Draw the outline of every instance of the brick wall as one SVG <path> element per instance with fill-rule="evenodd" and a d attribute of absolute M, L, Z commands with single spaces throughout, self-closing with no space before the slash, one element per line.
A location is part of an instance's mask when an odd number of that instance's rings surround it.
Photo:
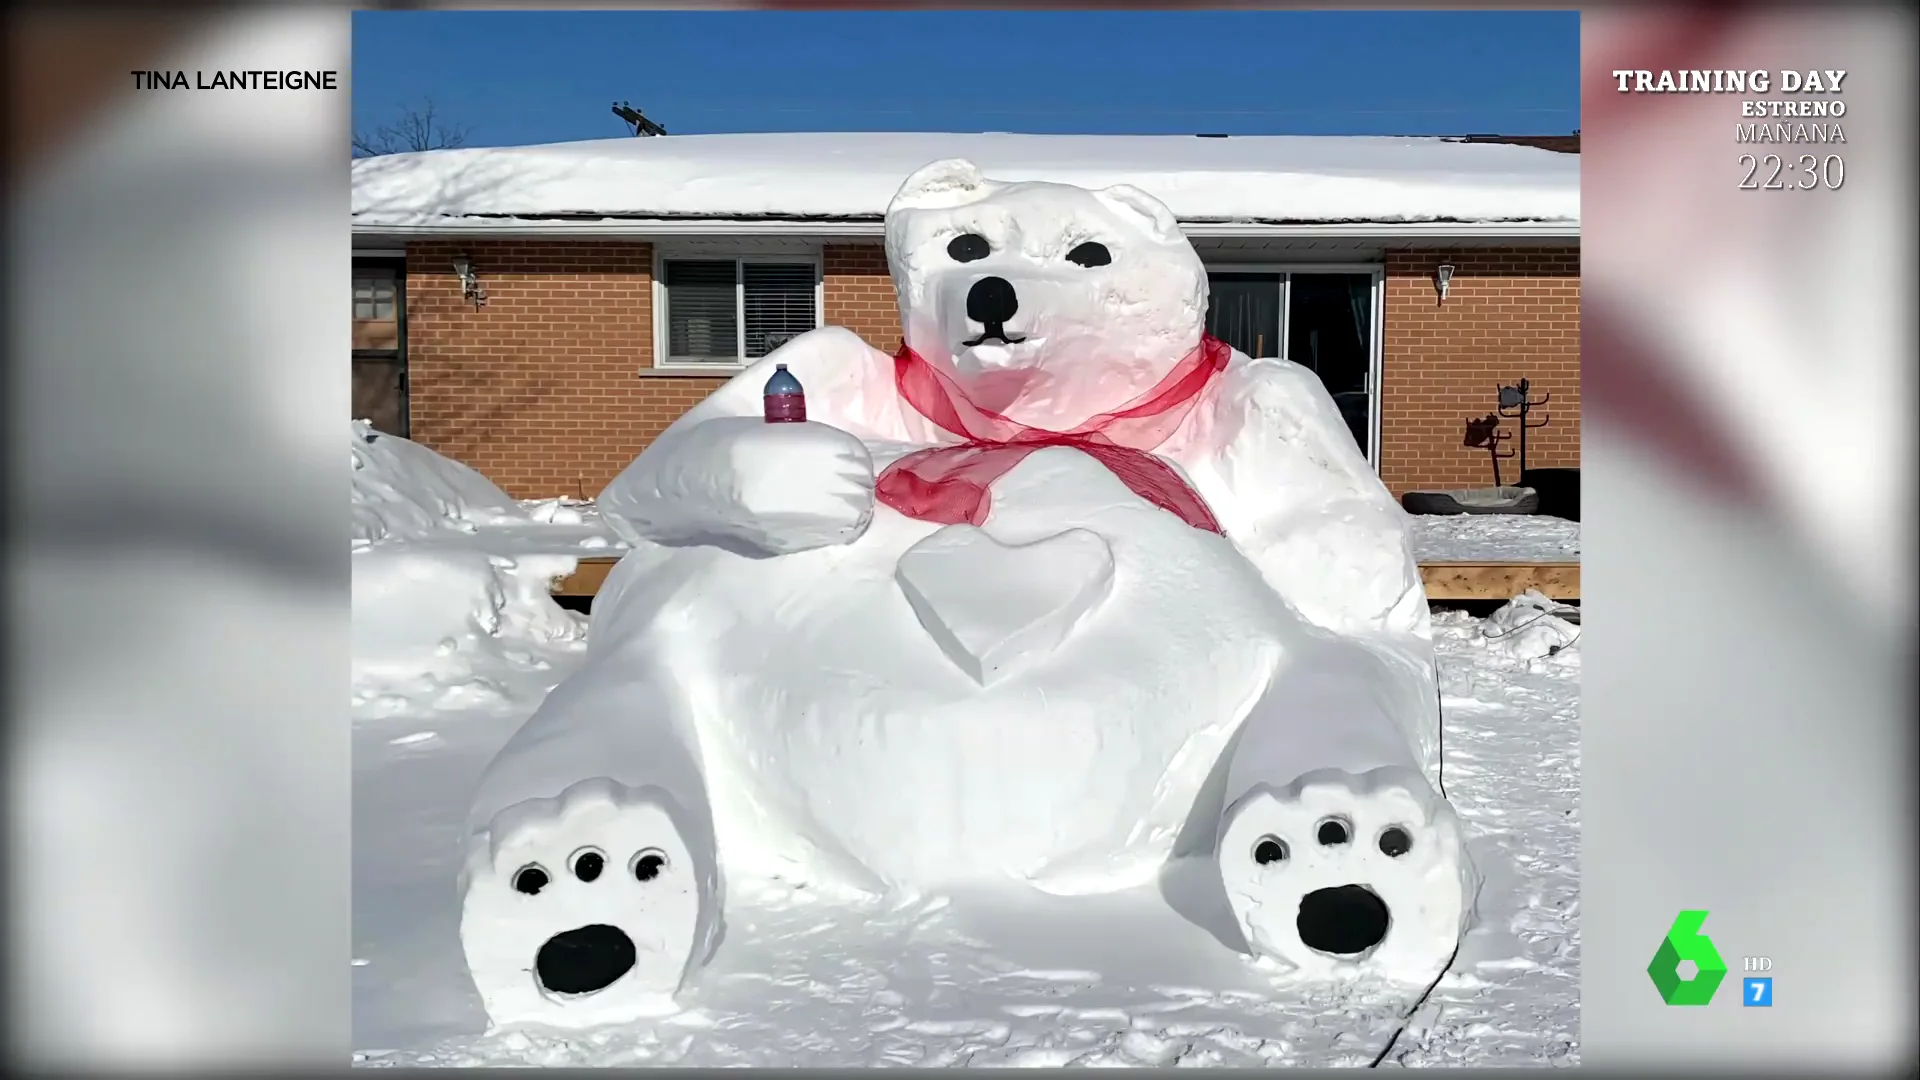
<path fill-rule="evenodd" d="M 1384 316 L 1381 475 L 1396 496 L 1408 490 L 1488 486 L 1493 480 L 1487 450 L 1463 446 L 1467 420 L 1495 412 L 1498 386 L 1529 378 L 1536 398 L 1550 391 L 1552 402 L 1534 414 L 1551 416 L 1550 426 L 1529 431 L 1528 463 L 1535 468 L 1579 466 L 1579 318 L 1580 288 L 1578 248 L 1513 248 L 1388 253 Z M 1433 270 L 1443 262 L 1456 266 L 1446 302 L 1438 303 Z M 1500 430 L 1516 435 L 1501 445 L 1502 452 L 1517 451 L 1516 421 L 1502 420 Z M 1518 482 L 1518 458 L 1502 463 L 1503 481 Z"/>
<path fill-rule="evenodd" d="M 408 246 L 407 336 L 412 438 L 478 470 L 518 498 L 591 497 L 667 425 L 721 384 L 717 378 L 652 376 L 651 247 L 631 241 L 527 241 L 417 242 Z M 1462 445 L 1466 420 L 1493 412 L 1496 385 L 1524 376 L 1552 396 L 1550 426 L 1529 433 L 1531 465 L 1579 465 L 1578 250 L 1570 248 L 1391 253 L 1388 257 L 1382 395 L 1382 476 L 1396 494 L 1415 488 L 1478 486 L 1491 482 L 1487 454 Z M 851 329 L 889 353 L 901 340 L 897 307 L 881 244 L 828 244 L 823 251 L 823 322 Z M 489 301 L 478 310 L 462 299 L 451 261 L 462 254 L 472 257 Z M 1445 305 L 1435 303 L 1432 269 L 1444 260 L 1458 267 Z M 1517 460 L 1503 465 L 1505 480 L 1517 481 Z"/>
<path fill-rule="evenodd" d="M 854 331 L 876 348 L 891 354 L 900 347 L 901 333 L 895 289 L 888 269 L 882 243 L 828 245 L 823 248 L 823 325 L 845 327 Z"/>
<path fill-rule="evenodd" d="M 545 241 L 420 242 L 408 245 L 406 313 L 412 439 L 473 467 L 517 498 L 592 497 L 670 422 L 721 384 L 714 378 L 645 377 L 635 372 L 652 362 L 651 247 L 643 242 Z M 451 263 L 458 254 L 470 256 L 489 299 L 477 310 L 463 299 Z"/>

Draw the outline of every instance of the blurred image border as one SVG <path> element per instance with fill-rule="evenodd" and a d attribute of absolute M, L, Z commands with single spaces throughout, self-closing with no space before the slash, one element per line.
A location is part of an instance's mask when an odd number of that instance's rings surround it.
<path fill-rule="evenodd" d="M 345 531 L 346 486 L 337 435 L 347 394 L 347 316 L 327 280 L 347 273 L 347 89 L 235 135 L 172 116 L 185 136 L 157 158 L 127 73 L 206 48 L 246 58 L 250 40 L 296 41 L 348 68 L 345 6 L 265 6 L 216 10 L 28 7 L 9 12 L 9 546 L 10 1045 L 22 1066 L 189 1069 L 340 1066 L 350 1045 L 346 544 L 315 553 Z M 1821 334 L 1859 370 L 1900 391 L 1877 451 L 1845 463 L 1885 527 L 1903 533 L 1883 596 L 1860 595 L 1793 480 L 1752 449 L 1804 417 L 1713 411 L 1728 357 L 1699 349 L 1726 299 L 1684 265 L 1648 263 L 1671 219 L 1742 197 L 1731 176 L 1676 167 L 1668 142 L 1695 138 L 1675 111 L 1701 101 L 1613 100 L 1611 69 L 1707 66 L 1837 66 L 1846 52 L 1870 58 L 1846 89 L 1862 120 L 1856 175 L 1823 206 L 1885 221 L 1877 241 L 1841 251 L 1839 271 L 1910 297 L 1914 283 L 1913 59 L 1914 13 L 1901 5 L 1702 7 L 1618 5 L 1584 8 L 1583 423 L 1589 509 L 1584 515 L 1583 867 L 1583 1062 L 1681 1071 L 1874 1070 L 1913 1061 L 1912 388 L 1912 302 L 1880 310 L 1897 328 L 1845 323 L 1842 309 L 1795 308 L 1794 325 Z M 1729 999 L 1698 1010 L 1664 1008 L 1644 968 L 1675 910 L 1704 906 L 1724 957 L 1772 954 L 1782 983 L 1774 1012 L 1750 1015 Z M 1709 234 L 1700 263 L 1745 244 L 1778 265 L 1755 280 L 1791 296 L 1801 260 L 1835 258 L 1798 219 L 1783 216 Z M 156 357 L 193 356 L 197 317 L 163 303 L 177 289 L 188 299 L 245 297 L 260 324 L 205 342 L 171 394 L 151 376 Z M 71 971 L 91 939 L 139 952 L 145 981 L 117 995 Z M 94 321 L 47 326 L 39 268 L 51 258 L 65 287 L 94 290 Z M 217 484 L 166 470 L 198 432 L 232 444 Z M 202 507 L 194 520 L 86 514 L 91 492 L 128 499 Z M 206 632 L 157 618 L 208 582 L 224 582 Z M 1650 267 L 1711 301 L 1678 318 L 1649 305 Z M 48 188 L 70 158 L 129 163 L 83 191 Z M 142 846 L 141 808 L 200 833 Z M 114 896 L 86 891 L 93 852 L 113 852 Z M 169 559 L 194 570 L 142 594 L 140 569 Z M 250 646 L 275 661 L 208 683 Z M 1832 926 L 1874 943 L 1844 951 L 1819 938 Z M 276 232 L 258 232 L 262 193 L 275 202 Z M 258 835 L 278 837 L 259 865 L 244 862 Z M 195 189 L 234 193 L 231 206 L 189 197 Z M 185 113 L 217 99 L 185 95 L 167 103 Z M 105 605 L 134 592 L 142 618 Z M 52 806 L 70 795 L 105 818 Z M 1751 356 L 1791 374 L 1793 356 Z M 164 216 L 202 213 L 187 233 Z"/>

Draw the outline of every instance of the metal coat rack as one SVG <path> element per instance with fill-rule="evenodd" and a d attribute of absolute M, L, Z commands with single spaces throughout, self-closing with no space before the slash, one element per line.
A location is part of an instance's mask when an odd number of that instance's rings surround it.
<path fill-rule="evenodd" d="M 1547 426 L 1551 419 L 1550 414 L 1545 415 L 1538 423 L 1530 422 L 1529 417 L 1532 409 L 1547 404 L 1550 400 L 1550 393 L 1544 394 L 1537 400 L 1530 398 L 1531 385 L 1529 379 L 1521 378 L 1515 385 L 1498 387 L 1498 416 L 1517 420 L 1519 469 L 1523 478 L 1527 470 L 1527 431 Z M 1496 463 L 1496 486 L 1498 483 L 1498 467 Z"/>

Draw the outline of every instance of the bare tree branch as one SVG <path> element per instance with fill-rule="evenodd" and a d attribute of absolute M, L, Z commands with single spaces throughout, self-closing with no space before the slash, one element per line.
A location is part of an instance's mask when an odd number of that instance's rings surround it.
<path fill-rule="evenodd" d="M 356 131 L 352 137 L 352 152 L 354 157 L 361 157 L 462 147 L 467 143 L 468 129 L 465 125 L 445 122 L 439 115 L 433 101 L 428 97 L 420 106 L 404 110 L 393 123 L 380 125 L 370 133 Z"/>

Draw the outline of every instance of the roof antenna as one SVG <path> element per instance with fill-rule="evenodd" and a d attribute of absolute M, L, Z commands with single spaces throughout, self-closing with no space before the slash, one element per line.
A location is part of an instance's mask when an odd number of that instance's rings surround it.
<path fill-rule="evenodd" d="M 668 135 L 667 129 L 644 116 L 639 110 L 635 109 L 626 100 L 613 105 L 611 111 L 632 127 L 632 135 L 637 137 L 646 136 Z"/>

